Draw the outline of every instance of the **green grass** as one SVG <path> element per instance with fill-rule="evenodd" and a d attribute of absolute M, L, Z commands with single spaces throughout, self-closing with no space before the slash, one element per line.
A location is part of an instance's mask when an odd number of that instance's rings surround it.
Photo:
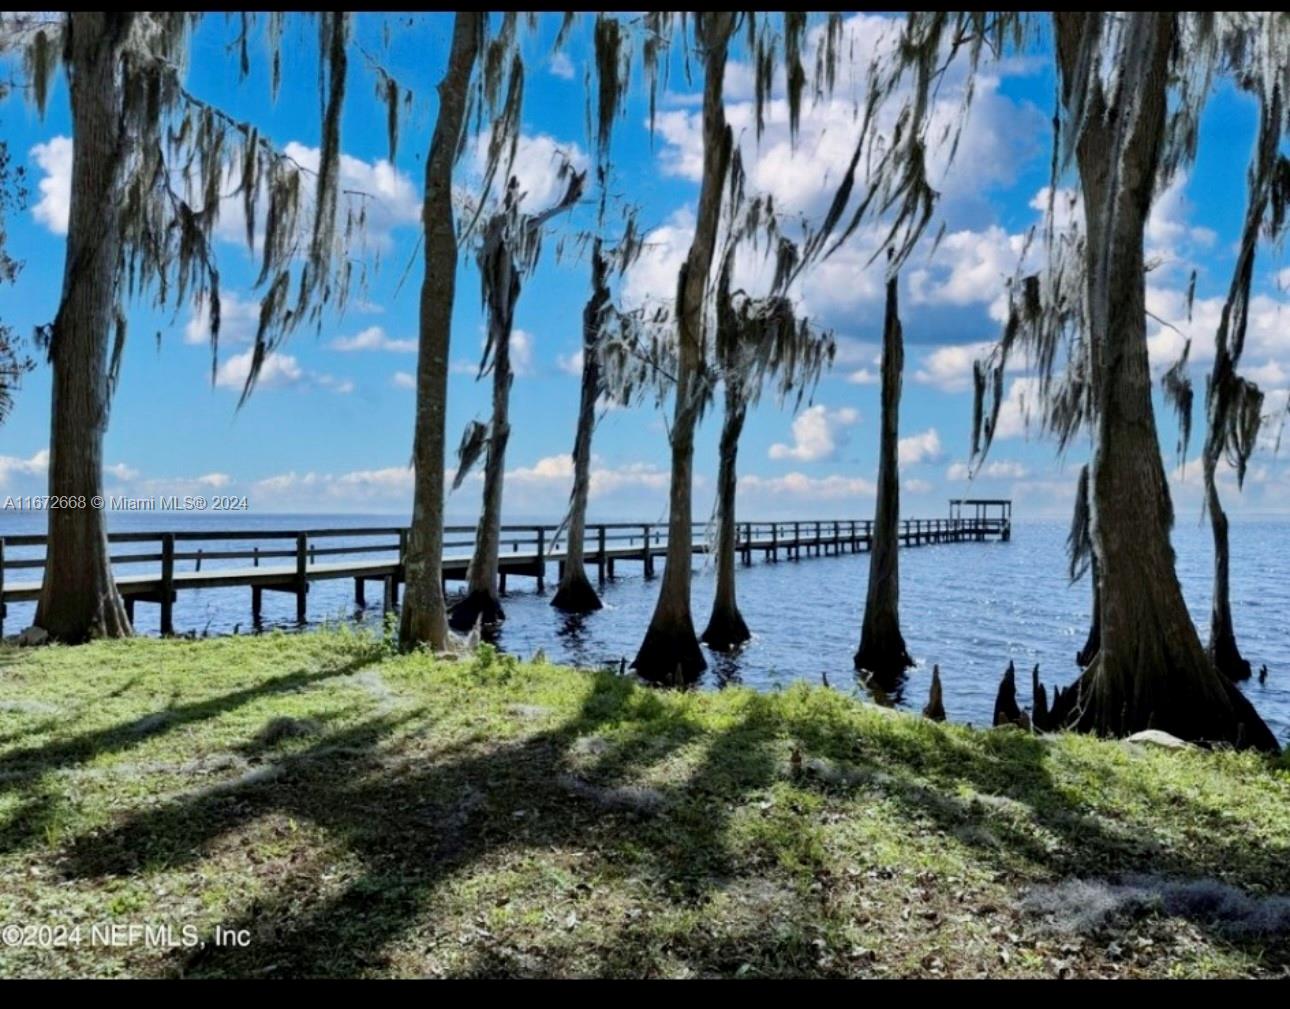
<path fill-rule="evenodd" d="M 615 676 L 519 662 L 486 648 L 467 661 L 391 656 L 378 640 L 345 631 L 203 640 L 147 640 L 0 652 L 0 923 L 90 928 L 94 924 L 190 926 L 207 945 L 169 947 L 146 941 L 0 950 L 0 976 L 348 975 L 443 976 L 1281 976 L 1290 962 L 1290 935 L 1235 927 L 1205 901 L 1127 904 L 1091 924 L 1032 910 L 1027 896 L 1057 884 L 1151 873 L 1153 885 L 1220 881 L 1271 914 L 1290 887 L 1290 772 L 1255 755 L 1145 749 L 1121 743 L 934 725 L 819 688 L 681 694 L 647 689 Z M 248 946 L 214 946 L 215 927 L 247 931 Z"/>

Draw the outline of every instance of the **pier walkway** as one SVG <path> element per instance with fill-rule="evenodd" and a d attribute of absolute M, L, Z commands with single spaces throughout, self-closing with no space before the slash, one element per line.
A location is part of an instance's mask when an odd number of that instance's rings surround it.
<path fill-rule="evenodd" d="M 366 605 L 367 583 L 378 583 L 385 608 L 396 606 L 404 575 L 407 529 L 400 526 L 274 530 L 240 529 L 110 533 L 109 544 L 129 549 L 112 555 L 117 585 L 132 619 L 137 602 L 159 605 L 162 634 L 173 633 L 172 610 L 178 592 L 202 589 L 250 588 L 252 619 L 259 619 L 263 591 L 294 593 L 299 622 L 306 622 L 309 584 L 326 579 L 353 579 L 356 605 Z M 872 544 L 872 520 L 739 522 L 738 551 L 743 564 L 751 564 L 756 554 L 766 561 L 866 552 Z M 951 501 L 949 519 L 902 519 L 899 536 L 903 546 L 1011 539 L 1011 502 L 994 500 Z M 640 564 L 646 578 L 654 577 L 658 560 L 666 555 L 666 524 L 599 523 L 587 525 L 584 560 L 603 582 L 616 576 L 618 564 Z M 553 544 L 558 527 L 551 525 L 503 525 L 499 562 L 500 590 L 506 592 L 508 578 L 531 577 L 542 592 L 550 567 L 563 568 L 564 542 Z M 35 601 L 39 597 L 45 539 L 42 534 L 0 537 L 0 634 L 8 602 Z M 446 527 L 443 581 L 465 581 L 473 543 L 474 526 Z M 697 527 L 692 553 L 705 555 L 713 548 L 702 527 Z"/>

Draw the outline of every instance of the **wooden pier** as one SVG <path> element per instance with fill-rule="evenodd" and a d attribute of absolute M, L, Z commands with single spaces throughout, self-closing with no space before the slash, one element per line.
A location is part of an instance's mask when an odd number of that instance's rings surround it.
<path fill-rule="evenodd" d="M 161 633 L 174 634 L 173 605 L 181 590 L 250 588 L 252 620 L 259 622 L 264 591 L 293 593 L 299 623 L 307 620 L 307 597 L 311 583 L 323 580 L 353 580 L 355 605 L 366 606 L 367 583 L 378 583 L 384 609 L 395 607 L 403 581 L 408 529 L 401 527 L 286 529 L 109 533 L 109 544 L 133 550 L 112 555 L 117 585 L 132 620 L 137 602 L 159 605 Z M 872 521 L 847 519 L 739 523 L 738 554 L 746 566 L 759 554 L 766 562 L 866 552 L 872 543 Z M 1011 539 L 1011 502 L 995 500 L 952 500 L 948 519 L 902 519 L 899 536 L 903 546 Z M 656 524 L 603 523 L 587 525 L 584 560 L 602 582 L 615 577 L 619 563 L 640 564 L 645 578 L 652 578 L 667 549 L 665 522 Z M 499 563 L 500 591 L 506 593 L 508 577 L 532 578 L 543 592 L 550 565 L 561 571 L 565 554 L 563 543 L 552 546 L 557 528 L 552 525 L 503 525 Z M 8 602 L 34 602 L 38 597 L 45 535 L 0 536 L 0 634 Z M 443 582 L 465 581 L 473 542 L 474 526 L 446 527 Z M 713 547 L 698 526 L 691 551 L 707 555 Z"/>

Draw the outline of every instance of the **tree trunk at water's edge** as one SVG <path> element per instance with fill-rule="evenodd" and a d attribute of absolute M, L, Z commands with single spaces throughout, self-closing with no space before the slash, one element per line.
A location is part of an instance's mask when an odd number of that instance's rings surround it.
<path fill-rule="evenodd" d="M 1100 646 L 1101 634 L 1101 610 L 1100 595 L 1098 587 L 1099 581 L 1099 569 L 1095 556 L 1091 561 L 1090 571 L 1092 603 L 1092 611 L 1088 636 L 1082 649 L 1077 653 L 1076 664 L 1082 668 L 1089 666 L 1097 655 Z"/>
<path fill-rule="evenodd" d="M 715 252 L 722 199 L 731 156 L 732 138 L 724 116 L 723 81 L 730 37 L 735 27 L 735 15 L 728 12 L 702 12 L 695 15 L 695 31 L 704 54 L 703 171 L 694 238 L 679 277 L 676 310 L 679 350 L 677 357 L 674 416 L 670 436 L 672 457 L 667 555 L 659 596 L 648 630 L 632 665 L 637 673 L 650 680 L 667 683 L 692 682 L 707 667 L 693 625 L 690 599 L 692 544 L 692 482 L 694 434 L 701 410 L 702 395 L 706 290 Z"/>
<path fill-rule="evenodd" d="M 1228 520 L 1219 497 L 1216 482 L 1216 467 L 1221 450 L 1211 451 L 1211 446 L 1207 443 L 1203 461 L 1206 507 L 1210 517 L 1214 547 L 1214 573 L 1210 636 L 1208 647 L 1209 658 L 1219 670 L 1232 681 L 1250 678 L 1251 665 L 1241 654 L 1235 638 L 1230 601 L 1230 557 Z"/>
<path fill-rule="evenodd" d="M 117 304 L 117 280 L 122 238 L 118 213 L 126 139 L 123 134 L 124 87 L 119 64 L 120 50 L 134 14 L 85 11 L 68 15 L 67 67 L 74 141 L 69 215 L 62 296 L 50 334 L 49 355 L 52 371 L 49 495 L 71 500 L 71 506 L 49 510 L 46 564 L 34 621 L 55 639 L 75 643 L 94 637 L 126 637 L 132 629 L 110 567 L 105 508 L 91 502 L 102 495 L 102 447 L 110 409 L 109 346 Z"/>
<path fill-rule="evenodd" d="M 505 615 L 500 603 L 498 587 L 500 536 L 506 448 L 509 438 L 509 398 L 513 377 L 510 355 L 510 339 L 513 328 L 514 309 L 520 292 L 521 282 L 511 252 L 504 243 L 496 243 L 496 254 L 505 258 L 495 306 L 490 304 L 489 325 L 492 329 L 493 405 L 485 463 L 482 510 L 476 533 L 474 550 L 467 577 L 467 596 L 452 608 L 449 621 L 456 630 L 469 630 L 477 621 L 486 626 L 503 622 Z"/>
<path fill-rule="evenodd" d="M 1173 14 L 1134 11 L 1126 15 L 1122 79 L 1110 100 L 1094 82 L 1076 151 L 1087 223 L 1088 273 L 1087 306 L 1096 406 L 1095 442 L 1091 471 L 1093 545 L 1098 567 L 1102 623 L 1101 646 L 1094 661 L 1051 714 L 1054 722 L 1105 735 L 1125 735 L 1151 727 L 1191 740 L 1210 740 L 1276 751 L 1276 740 L 1251 705 L 1211 663 L 1184 604 L 1170 539 L 1173 514 L 1153 412 L 1146 335 L 1144 237 L 1165 129 L 1170 49 L 1176 44 Z M 1057 52 L 1062 65 L 1063 101 L 1069 110 L 1074 98 L 1070 92 L 1089 14 L 1056 13 Z"/>
<path fill-rule="evenodd" d="M 887 283 L 882 362 L 881 419 L 880 453 L 875 516 L 867 594 L 860 643 L 854 659 L 855 669 L 866 673 L 886 690 L 891 690 L 912 664 L 900 629 L 899 614 L 899 515 L 898 426 L 903 366 L 903 340 L 897 302 L 897 277 L 890 277 Z"/>
<path fill-rule="evenodd" d="M 591 444 L 596 421 L 595 414 L 600 387 L 600 367 L 597 353 L 602 318 L 609 304 L 608 265 L 603 255 L 601 239 L 594 240 L 592 255 L 592 293 L 584 308 L 583 323 L 583 354 L 580 404 L 573 456 L 574 478 L 570 504 L 564 571 L 552 602 L 553 606 L 567 613 L 586 613 L 601 609 L 601 600 L 588 579 L 585 568 L 585 529 L 590 480 Z"/>
<path fill-rule="evenodd" d="M 725 413 L 720 441 L 720 456 L 718 482 L 718 522 L 716 586 L 712 612 L 701 640 L 715 651 L 729 652 L 739 648 L 752 637 L 738 607 L 736 597 L 736 551 L 738 532 L 736 515 L 737 475 L 737 454 L 739 441 L 746 415 L 746 405 L 738 392 L 732 394 L 728 384 L 725 399 Z"/>
<path fill-rule="evenodd" d="M 448 627 L 442 580 L 445 432 L 452 308 L 454 303 L 457 248 L 452 202 L 452 173 L 465 122 L 469 87 L 483 26 L 483 14 L 459 11 L 455 17 L 449 64 L 439 88 L 439 110 L 427 158 L 423 212 L 425 269 L 420 298 L 416 420 L 413 455 L 415 478 L 413 514 L 405 560 L 406 591 L 400 616 L 400 647 L 406 650 L 423 644 L 440 651 L 448 645 Z"/>

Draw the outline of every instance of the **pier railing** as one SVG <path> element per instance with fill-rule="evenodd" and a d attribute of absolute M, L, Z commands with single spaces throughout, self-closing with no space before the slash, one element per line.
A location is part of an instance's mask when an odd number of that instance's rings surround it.
<path fill-rule="evenodd" d="M 366 605 L 365 586 L 370 580 L 383 584 L 385 606 L 397 603 L 408 539 L 406 526 L 277 529 L 223 529 L 109 533 L 110 558 L 120 591 L 132 616 L 136 600 L 160 605 L 162 633 L 171 633 L 173 601 L 181 589 L 251 587 L 253 616 L 258 617 L 263 590 L 295 593 L 298 617 L 303 623 L 309 583 L 324 579 L 354 579 L 356 604 Z M 738 522 L 735 549 L 745 565 L 759 552 L 766 561 L 866 551 L 872 543 L 872 521 L 857 519 Z M 588 523 L 584 538 L 584 561 L 602 580 L 615 577 L 617 563 L 638 561 L 648 579 L 656 574 L 656 561 L 667 553 L 667 524 L 657 523 Z M 552 524 L 502 525 L 499 553 L 500 589 L 505 592 L 508 576 L 534 577 L 541 592 L 551 563 L 563 570 L 567 535 Z M 0 631 L 6 602 L 34 601 L 39 595 L 46 537 L 40 533 L 0 536 Z M 1010 517 L 976 517 L 902 520 L 899 535 L 903 546 L 1010 538 Z M 476 529 L 473 525 L 445 527 L 444 582 L 466 579 Z M 705 554 L 716 546 L 705 524 L 696 524 L 691 553 Z"/>

